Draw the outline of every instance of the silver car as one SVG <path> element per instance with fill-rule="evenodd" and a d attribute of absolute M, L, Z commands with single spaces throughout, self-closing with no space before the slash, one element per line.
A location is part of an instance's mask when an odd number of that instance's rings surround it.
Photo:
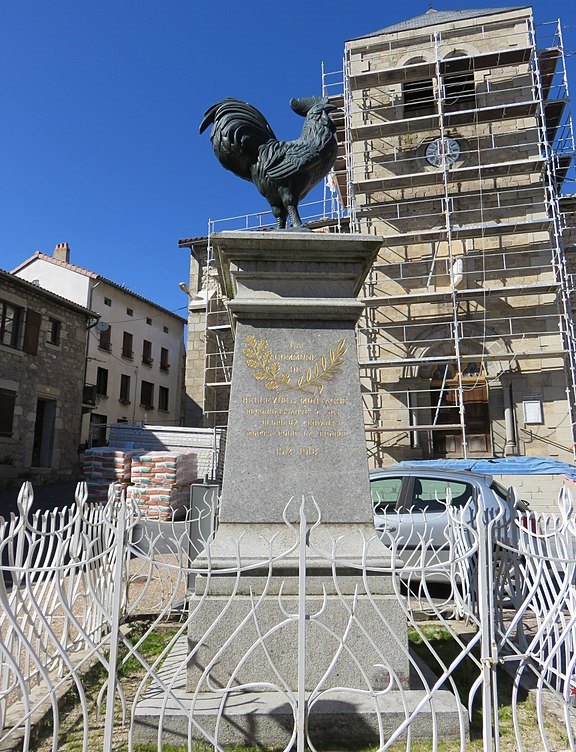
<path fill-rule="evenodd" d="M 418 568 L 432 581 L 446 581 L 450 571 L 448 562 L 459 554 L 451 550 L 447 533 L 448 521 L 446 501 L 450 495 L 450 507 L 461 508 L 473 497 L 482 499 L 483 508 L 496 512 L 507 499 L 507 490 L 490 476 L 464 471 L 445 470 L 440 468 L 430 469 L 416 466 L 397 466 L 381 470 L 375 470 L 370 473 L 370 484 L 375 527 L 384 543 L 389 546 L 394 541 L 397 546 L 397 556 L 403 561 L 407 571 L 412 569 L 412 578 L 418 579 Z M 474 514 L 471 509 L 466 515 L 466 522 L 473 524 Z M 526 504 L 522 501 L 521 508 L 526 509 Z"/>

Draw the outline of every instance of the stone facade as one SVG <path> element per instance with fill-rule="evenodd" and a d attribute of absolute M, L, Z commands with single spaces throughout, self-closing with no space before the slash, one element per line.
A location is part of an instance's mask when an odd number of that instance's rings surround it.
<path fill-rule="evenodd" d="M 573 378 L 566 340 L 562 335 L 562 245 L 554 236 L 558 210 L 549 199 L 560 183 L 544 147 L 541 127 L 546 126 L 550 155 L 563 148 L 554 126 L 562 115 L 553 98 L 560 96 L 561 62 L 549 50 L 535 50 L 530 8 L 478 12 L 476 19 L 428 11 L 424 16 L 346 43 L 349 80 L 350 187 L 340 178 L 341 191 L 352 190 L 357 230 L 384 236 L 385 243 L 367 288 L 368 306 L 359 358 L 363 367 L 369 457 L 375 467 L 395 461 L 437 457 L 478 457 L 523 454 L 573 460 Z"/>
<path fill-rule="evenodd" d="M 234 343 L 226 299 L 222 296 L 215 267 L 207 238 L 192 238 L 179 240 L 179 246 L 190 251 L 190 262 L 188 322 L 185 380 L 186 399 L 185 404 L 185 425 L 203 427 L 225 427 L 227 423 L 228 406 Z"/>
<path fill-rule="evenodd" d="M 0 272 L 0 486 L 29 479 L 43 481 L 73 478 L 78 468 L 83 395 L 87 328 L 90 323 L 96 323 L 97 317 L 88 310 L 5 272 Z"/>

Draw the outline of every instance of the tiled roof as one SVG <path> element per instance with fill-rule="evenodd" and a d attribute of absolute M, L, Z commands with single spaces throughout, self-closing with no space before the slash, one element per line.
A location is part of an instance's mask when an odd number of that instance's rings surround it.
<path fill-rule="evenodd" d="M 143 302 L 184 323 L 188 323 L 186 319 L 156 303 L 101 275 L 78 266 L 55 258 L 36 250 L 33 256 L 23 262 L 11 271 L 15 274 L 37 259 L 40 259 L 83 275 L 93 279 L 99 280 Z"/>
<path fill-rule="evenodd" d="M 426 13 L 356 38 L 360 39 L 385 34 L 402 32 L 451 22 L 473 18 L 486 15 L 491 15 L 531 7 L 529 6 L 514 6 L 510 7 L 456 10 L 439 11 L 431 7 Z"/>
<path fill-rule="evenodd" d="M 20 277 L 10 272 L 0 269 L 0 280 L 5 279 L 28 290 L 37 294 L 43 295 L 48 298 L 52 299 L 57 303 L 72 309 L 83 314 L 88 318 L 100 319 L 100 314 L 91 310 L 57 294 Z"/>
<path fill-rule="evenodd" d="M 184 238 L 178 240 L 178 246 L 181 248 L 188 248 L 192 245 L 200 243 L 201 244 L 205 244 L 208 240 L 207 236 L 200 236 L 196 237 Z"/>

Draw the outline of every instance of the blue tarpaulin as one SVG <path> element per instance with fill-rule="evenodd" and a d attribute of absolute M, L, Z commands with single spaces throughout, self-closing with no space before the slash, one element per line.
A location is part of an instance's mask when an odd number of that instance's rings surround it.
<path fill-rule="evenodd" d="M 509 457 L 507 458 L 479 459 L 475 460 L 467 459 L 452 460 L 448 459 L 404 461 L 396 464 L 406 466 L 423 466 L 432 468 L 436 467 L 441 468 L 459 470 L 467 470 L 486 475 L 565 475 L 576 481 L 576 466 L 553 459 L 538 457 Z"/>

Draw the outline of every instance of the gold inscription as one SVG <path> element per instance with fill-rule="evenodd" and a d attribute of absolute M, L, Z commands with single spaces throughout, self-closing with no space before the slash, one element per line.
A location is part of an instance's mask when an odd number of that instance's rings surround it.
<path fill-rule="evenodd" d="M 322 394 L 325 384 L 333 381 L 340 373 L 345 360 L 347 349 L 344 338 L 340 340 L 335 349 L 330 348 L 328 353 L 318 356 L 314 353 L 298 352 L 281 353 L 273 357 L 266 338 L 258 341 L 252 336 L 247 335 L 247 346 L 243 350 L 247 365 L 252 371 L 253 378 L 264 383 L 265 388 L 270 391 L 277 390 L 284 392 L 302 392 L 317 396 Z M 280 360 L 301 362 L 305 364 L 312 363 L 303 373 L 297 369 L 289 373 L 280 370 Z M 291 342 L 291 349 L 299 349 L 296 342 Z M 301 375 L 296 379 L 295 383 L 291 380 L 299 371 Z"/>

